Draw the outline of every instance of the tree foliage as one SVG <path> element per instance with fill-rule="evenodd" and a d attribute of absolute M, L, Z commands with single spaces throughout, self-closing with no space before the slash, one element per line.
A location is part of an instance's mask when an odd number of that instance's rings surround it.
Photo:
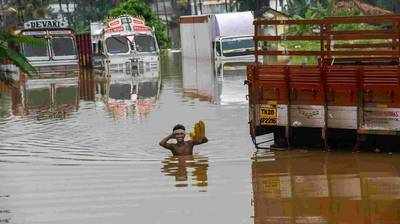
<path fill-rule="evenodd" d="M 109 11 L 113 6 L 110 0 L 94 0 L 88 1 L 83 0 L 79 1 L 75 1 L 76 6 L 76 10 L 73 14 L 72 18 L 69 19 L 71 22 L 74 29 L 76 33 L 83 33 L 90 32 L 90 23 L 96 21 L 100 21 L 104 19 L 107 15 Z"/>
<path fill-rule="evenodd" d="M 299 13 L 302 9 L 297 13 L 303 14 L 303 17 L 297 14 L 292 17 L 295 19 L 319 19 L 328 17 L 333 16 L 358 16 L 363 15 L 361 11 L 353 8 L 351 9 L 339 10 L 335 9 L 334 1 L 321 1 L 321 2 L 312 4 L 308 4 L 308 6 L 304 8 L 304 12 Z M 281 41 L 281 46 L 288 50 L 302 50 L 319 51 L 321 47 L 320 45 L 320 41 Z M 291 26 L 286 30 L 285 35 L 318 35 L 320 31 L 320 27 L 317 25 L 295 25 Z M 382 29 L 379 26 L 362 23 L 358 23 L 354 24 L 351 23 L 347 24 L 338 24 L 330 28 L 337 31 L 352 30 L 369 30 Z M 301 63 L 316 63 L 317 61 L 315 57 L 303 57 L 292 57 L 291 62 L 296 64 Z M 360 40 L 354 41 L 353 39 L 353 43 L 369 43 L 373 40 Z M 348 43 L 345 41 L 337 41 L 337 43 Z"/>
<path fill-rule="evenodd" d="M 127 15 L 136 16 L 144 18 L 146 25 L 154 28 L 156 37 L 158 42 L 162 48 L 168 48 L 170 45 L 170 40 L 167 33 L 167 28 L 165 24 L 160 21 L 150 7 L 142 0 L 125 0 L 120 3 L 115 7 L 109 11 L 109 15 L 114 17 L 122 15 Z"/>

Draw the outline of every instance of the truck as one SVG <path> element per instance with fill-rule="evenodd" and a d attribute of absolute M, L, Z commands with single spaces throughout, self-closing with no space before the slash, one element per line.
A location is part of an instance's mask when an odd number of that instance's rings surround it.
<path fill-rule="evenodd" d="M 110 19 L 104 22 L 97 22 L 91 23 L 91 37 L 93 56 L 93 67 L 112 75 L 112 73 L 122 73 L 134 75 L 138 75 L 146 71 L 153 71 L 159 69 L 159 49 L 156 37 L 152 28 L 146 25 L 144 20 L 130 16 L 122 16 Z"/>
<path fill-rule="evenodd" d="M 347 142 L 357 151 L 366 139 L 383 137 L 398 145 L 398 140 L 395 136 L 400 134 L 400 80 L 398 28 L 400 17 L 396 15 L 379 16 L 329 17 L 322 19 L 298 20 L 269 20 L 257 19 L 254 24 L 257 30 L 267 26 L 306 26 L 312 28 L 312 32 L 301 34 L 268 35 L 260 34 L 255 34 L 255 62 L 247 67 L 247 77 L 249 105 L 250 136 L 257 147 L 268 147 L 267 141 L 272 140 L 266 135 L 273 133 L 275 146 L 281 147 L 309 145 L 311 141 L 315 140 L 315 146 L 329 148 L 337 142 Z M 260 49 L 258 43 L 262 41 L 284 43 L 288 41 L 297 41 L 298 47 L 303 42 L 312 42 L 320 44 L 312 50 L 306 50 L 299 48 L 279 50 Z M 258 62 L 257 55 L 275 55 L 287 57 L 288 63 L 271 64 Z M 302 57 L 313 58 L 314 63 L 293 63 L 295 57 Z M 370 26 L 343 26 L 343 24 L 367 24 Z"/>
<path fill-rule="evenodd" d="M 224 65 L 228 63 L 233 64 L 237 66 L 237 63 L 250 63 L 254 61 L 254 44 L 253 37 L 254 33 L 253 20 L 253 14 L 250 12 L 237 12 L 235 13 L 230 13 L 203 15 L 181 16 L 179 20 L 180 24 L 180 30 L 182 57 L 183 84 L 185 91 L 194 92 L 203 96 L 208 96 L 212 95 L 210 87 L 214 81 L 214 73 L 216 72 L 221 81 L 223 77 Z"/>
<path fill-rule="evenodd" d="M 246 12 L 238 12 L 207 15 L 185 16 L 180 17 L 180 25 L 182 52 L 187 56 L 194 56 L 200 53 L 207 53 L 209 57 L 214 59 L 217 63 L 232 62 L 254 62 L 254 43 L 253 38 L 254 32 L 254 28 L 252 24 L 254 18 L 252 12 L 248 11 Z"/>
<path fill-rule="evenodd" d="M 68 26 L 68 21 L 63 20 L 40 19 L 42 20 L 32 20 L 24 23 L 24 27 L 21 31 L 22 36 L 26 36 L 40 38 L 44 40 L 45 44 L 39 46 L 23 43 L 20 47 L 21 52 L 27 59 L 37 70 L 39 75 L 45 76 L 70 75 L 77 75 L 79 72 L 79 62 L 74 31 Z"/>

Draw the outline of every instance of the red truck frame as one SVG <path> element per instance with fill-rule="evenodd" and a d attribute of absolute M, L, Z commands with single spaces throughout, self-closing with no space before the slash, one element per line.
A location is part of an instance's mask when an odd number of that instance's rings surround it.
<path fill-rule="evenodd" d="M 400 49 L 400 16 L 392 15 L 388 16 L 334 17 L 314 20 L 268 20 L 258 19 L 254 21 L 255 31 L 255 62 L 247 67 L 247 79 L 249 99 L 249 114 L 250 134 L 256 146 L 260 146 L 261 142 L 257 142 L 256 137 L 269 133 L 274 133 L 275 144 L 282 146 L 289 146 L 292 140 L 296 138 L 296 129 L 301 128 L 317 130 L 320 135 L 322 147 L 328 147 L 328 138 L 334 138 L 337 132 L 348 133 L 353 133 L 357 140 L 362 135 L 398 135 L 400 131 L 400 69 L 399 65 Z M 281 41 L 316 41 L 320 43 L 320 50 L 273 50 L 262 47 L 260 43 L 277 43 Z M 269 64 L 259 62 L 259 54 L 265 57 L 278 56 L 316 57 L 318 63 L 297 65 L 289 64 Z M 312 34 L 294 35 L 266 35 L 262 30 L 271 26 L 297 26 L 316 26 Z M 350 30 L 341 30 L 335 29 L 340 24 L 367 24 L 380 25 L 378 29 Z"/>

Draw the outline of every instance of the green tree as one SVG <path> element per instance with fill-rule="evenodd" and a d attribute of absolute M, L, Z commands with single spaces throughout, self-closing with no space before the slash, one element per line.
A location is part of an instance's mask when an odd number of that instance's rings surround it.
<path fill-rule="evenodd" d="M 73 27 L 76 33 L 85 33 L 90 31 L 90 22 L 99 21 L 103 20 L 107 15 L 109 11 L 113 6 L 110 0 L 93 0 L 89 1 L 81 0 L 80 1 L 74 0 L 74 4 L 76 4 L 75 10 L 73 14 L 72 18 L 70 18 Z"/>
<path fill-rule="evenodd" d="M 304 12 L 304 16 L 296 15 L 293 16 L 294 19 L 320 19 L 332 16 L 358 16 L 363 15 L 361 11 L 357 9 L 350 9 L 338 10 L 335 6 L 335 1 L 328 1 L 323 3 L 322 2 L 318 2 L 307 6 Z M 313 50 L 317 51 L 321 49 L 320 41 L 282 41 L 280 45 L 284 47 L 288 50 Z M 295 25 L 288 28 L 285 35 L 315 35 L 319 34 L 320 27 L 317 25 Z M 354 24 L 339 24 L 332 27 L 332 29 L 337 31 L 354 30 L 368 30 L 381 29 L 377 26 L 363 23 L 358 23 Z M 292 57 L 291 62 L 297 64 L 306 62 L 309 63 L 317 63 L 316 57 L 310 57 L 300 56 L 298 57 Z M 372 40 L 353 40 L 353 43 L 370 43 Z M 338 41 L 335 43 L 348 43 L 348 41 Z"/>
<path fill-rule="evenodd" d="M 167 48 L 171 46 L 170 40 L 167 33 L 167 28 L 165 24 L 160 21 L 150 7 L 142 0 L 126 0 L 121 2 L 117 6 L 110 10 L 109 15 L 115 17 L 122 15 L 128 15 L 140 17 L 144 18 L 147 25 L 154 28 L 156 37 L 158 42 L 162 48 Z"/>

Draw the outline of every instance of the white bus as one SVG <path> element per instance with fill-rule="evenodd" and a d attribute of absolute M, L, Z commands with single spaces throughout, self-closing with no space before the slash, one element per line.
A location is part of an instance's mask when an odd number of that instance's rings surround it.
<path fill-rule="evenodd" d="M 122 16 L 104 23 L 96 22 L 91 24 L 91 37 L 93 53 L 93 65 L 95 68 L 99 68 L 112 75 L 114 73 L 121 73 L 130 74 L 135 76 L 146 72 L 158 70 L 159 66 L 159 49 L 156 38 L 153 31 L 150 27 L 146 26 L 143 20 L 129 16 Z"/>
<path fill-rule="evenodd" d="M 22 52 L 28 60 L 38 71 L 39 75 L 53 76 L 66 75 L 77 75 L 79 71 L 79 61 L 78 57 L 74 31 L 68 27 L 68 23 L 66 21 L 58 20 L 35 20 L 24 23 L 24 28 L 21 32 L 22 35 L 40 38 L 44 39 L 45 43 L 46 44 L 38 46 L 25 43 L 20 46 Z"/>

